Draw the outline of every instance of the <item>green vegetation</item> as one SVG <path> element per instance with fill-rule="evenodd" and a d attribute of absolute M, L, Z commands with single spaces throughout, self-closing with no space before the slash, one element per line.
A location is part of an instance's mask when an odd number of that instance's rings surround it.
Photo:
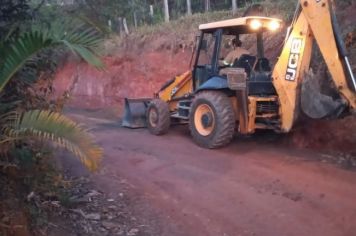
<path fill-rule="evenodd" d="M 8 135 L 8 141 L 19 140 L 34 137 L 44 141 L 51 141 L 68 150 L 75 154 L 88 169 L 92 170 L 96 170 L 98 166 L 98 163 L 102 155 L 101 149 L 95 145 L 85 129 L 78 124 L 72 121 L 66 117 L 58 113 L 54 113 L 49 111 L 34 110 L 26 112 L 16 116 L 11 120 L 14 122 L 7 122 L 7 126 L 4 133 Z"/>
<path fill-rule="evenodd" d="M 101 149 L 95 145 L 86 130 L 64 116 L 47 109 L 43 110 L 37 110 L 42 107 L 44 98 L 36 99 L 27 93 L 27 97 L 21 97 L 22 89 L 27 90 L 31 89 L 36 80 L 27 80 L 26 77 L 32 73 L 39 74 L 46 70 L 37 62 L 42 61 L 41 54 L 57 48 L 66 47 L 92 65 L 99 69 L 105 68 L 98 56 L 97 49 L 101 41 L 100 35 L 93 29 L 82 24 L 72 28 L 68 23 L 55 26 L 49 25 L 45 27 L 40 24 L 22 25 L 20 21 L 27 22 L 29 5 L 23 0 L 17 5 L 10 1 L 1 6 L 0 21 L 7 26 L 0 29 L 6 36 L 0 38 L 0 110 L 2 114 L 0 118 L 0 144 L 2 150 L 10 150 L 14 148 L 21 148 L 21 142 L 25 145 L 30 138 L 36 138 L 43 141 L 52 141 L 74 153 L 81 160 L 83 164 L 91 170 L 97 169 L 102 155 Z M 25 100 L 33 100 L 29 107 L 23 106 Z M 47 58 L 44 67 L 50 63 L 51 58 Z"/>
<path fill-rule="evenodd" d="M 53 76 L 60 58 L 66 56 L 70 51 L 98 69 L 103 69 L 104 65 L 99 58 L 99 47 L 102 42 L 102 36 L 97 29 L 76 19 L 71 19 L 70 16 L 63 17 L 59 11 L 55 13 L 57 21 L 49 18 L 42 18 L 40 13 L 45 1 L 13 0 L 4 0 L 0 5 L 0 180 L 3 190 L 0 196 L 0 211 L 11 218 L 16 213 L 31 216 L 30 224 L 46 226 L 46 221 L 50 212 L 35 202 L 29 200 L 29 196 L 40 196 L 45 199 L 54 198 L 60 201 L 66 198 L 63 194 L 68 186 L 53 166 L 53 145 L 64 148 L 73 153 L 89 170 L 94 171 L 98 169 L 102 156 L 102 149 L 95 144 L 93 139 L 86 129 L 60 113 L 62 104 L 52 98 L 53 86 Z M 5 227 L 0 227 L 0 235 L 18 234 L 11 227 L 0 222 Z M 21 235 L 29 235 L 25 225 Z"/>

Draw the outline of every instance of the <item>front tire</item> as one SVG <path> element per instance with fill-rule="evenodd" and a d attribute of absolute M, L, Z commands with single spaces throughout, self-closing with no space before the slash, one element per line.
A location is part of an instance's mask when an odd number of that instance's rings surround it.
<path fill-rule="evenodd" d="M 161 135 L 166 134 L 170 126 L 170 116 L 169 107 L 167 103 L 160 99 L 155 99 L 150 102 L 150 103 L 148 107 L 146 115 L 147 121 L 147 126 L 150 133 L 156 135 Z"/>
<path fill-rule="evenodd" d="M 231 101 L 224 93 L 217 91 L 203 91 L 196 95 L 192 103 L 189 121 L 190 132 L 195 142 L 199 145 L 203 147 L 212 149 L 222 147 L 230 143 L 233 138 L 235 131 L 236 120 L 235 119 L 235 115 Z"/>

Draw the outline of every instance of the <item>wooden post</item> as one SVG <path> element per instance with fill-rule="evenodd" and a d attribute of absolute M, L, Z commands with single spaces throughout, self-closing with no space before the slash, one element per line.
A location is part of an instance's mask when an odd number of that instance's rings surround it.
<path fill-rule="evenodd" d="M 164 0 L 164 8 L 165 18 L 165 22 L 169 22 L 170 19 L 169 12 L 168 0 Z"/>
<path fill-rule="evenodd" d="M 150 5 L 150 13 L 149 13 L 151 18 L 155 17 L 154 16 L 154 10 L 153 5 Z"/>
<path fill-rule="evenodd" d="M 187 15 L 192 15 L 191 0 L 187 0 Z"/>
<path fill-rule="evenodd" d="M 136 11 L 135 10 L 133 14 L 134 18 L 134 25 L 136 29 L 138 27 L 137 16 Z"/>
<path fill-rule="evenodd" d="M 205 0 L 205 12 L 211 11 L 210 10 L 210 0 Z"/>
<path fill-rule="evenodd" d="M 122 35 L 123 29 L 123 24 L 122 17 L 118 17 L 118 30 L 120 37 Z"/>
<path fill-rule="evenodd" d="M 129 35 L 129 32 L 127 24 L 126 18 L 123 18 L 123 24 L 126 35 Z"/>
<path fill-rule="evenodd" d="M 110 33 L 112 30 L 112 22 L 110 18 L 108 21 L 108 26 Z"/>
<path fill-rule="evenodd" d="M 232 0 L 232 11 L 233 15 L 237 14 L 237 0 Z"/>

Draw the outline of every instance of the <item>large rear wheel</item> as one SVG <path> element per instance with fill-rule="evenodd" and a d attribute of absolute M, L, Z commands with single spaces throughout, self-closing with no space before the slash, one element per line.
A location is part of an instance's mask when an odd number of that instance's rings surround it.
<path fill-rule="evenodd" d="M 167 103 L 160 99 L 155 99 L 150 102 L 150 103 L 148 107 L 146 116 L 147 120 L 147 126 L 150 133 L 156 135 L 161 135 L 166 134 L 170 126 L 170 116 L 169 107 Z"/>
<path fill-rule="evenodd" d="M 193 100 L 190 114 L 189 125 L 191 134 L 195 142 L 199 145 L 203 147 L 212 149 L 224 146 L 231 142 L 235 132 L 235 114 L 230 100 L 224 93 L 217 91 L 204 91 L 197 94 Z"/>

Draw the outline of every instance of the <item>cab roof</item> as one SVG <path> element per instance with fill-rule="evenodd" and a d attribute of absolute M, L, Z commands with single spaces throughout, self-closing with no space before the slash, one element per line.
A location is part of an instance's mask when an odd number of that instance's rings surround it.
<path fill-rule="evenodd" d="M 199 30 L 206 32 L 211 32 L 221 28 L 226 30 L 233 34 L 243 34 L 254 33 L 257 31 L 250 28 L 252 27 L 249 27 L 249 23 L 254 20 L 258 20 L 262 22 L 264 26 L 260 29 L 263 31 L 267 31 L 269 29 L 266 27 L 268 23 L 272 21 L 276 21 L 280 23 L 280 25 L 283 21 L 277 18 L 266 17 L 256 16 L 248 16 L 246 17 L 236 18 L 232 19 L 214 22 L 199 25 Z"/>

